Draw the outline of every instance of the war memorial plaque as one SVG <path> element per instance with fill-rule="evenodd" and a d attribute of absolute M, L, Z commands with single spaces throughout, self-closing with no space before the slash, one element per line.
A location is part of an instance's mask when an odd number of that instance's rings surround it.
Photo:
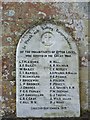
<path fill-rule="evenodd" d="M 17 47 L 16 58 L 16 89 L 17 87 L 16 96 L 16 106 L 17 116 L 20 117 L 79 117 L 80 115 L 80 108 L 79 87 L 79 67 L 78 52 L 77 47 L 75 43 L 69 34 L 66 33 L 62 28 L 62 27 L 48 23 L 44 24 L 42 24 L 35 27 L 31 29 L 28 29 L 20 39 L 20 40 Z"/>

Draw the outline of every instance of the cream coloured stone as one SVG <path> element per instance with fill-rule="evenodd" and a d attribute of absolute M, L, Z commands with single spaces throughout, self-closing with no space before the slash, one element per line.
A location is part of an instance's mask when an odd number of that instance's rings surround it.
<path fill-rule="evenodd" d="M 79 63 L 78 52 L 77 47 L 75 43 L 72 39 L 70 35 L 63 30 L 62 27 L 48 23 L 44 24 L 42 24 L 35 27 L 26 31 L 22 37 L 21 37 L 17 47 L 16 58 L 16 85 L 17 89 L 16 94 L 16 104 L 17 116 L 20 117 L 79 117 L 80 115 L 80 108 L 79 87 Z"/>

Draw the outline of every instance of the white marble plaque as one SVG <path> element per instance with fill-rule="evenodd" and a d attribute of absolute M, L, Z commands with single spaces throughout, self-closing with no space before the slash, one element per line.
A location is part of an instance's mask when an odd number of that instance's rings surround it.
<path fill-rule="evenodd" d="M 80 108 L 79 87 L 79 67 L 78 52 L 77 47 L 75 43 L 69 34 L 66 33 L 62 28 L 62 27 L 48 23 L 44 24 L 42 24 L 35 27 L 26 31 L 22 37 L 21 37 L 17 47 L 16 58 L 16 89 L 17 87 L 16 96 L 16 108 L 17 116 L 20 117 L 79 117 L 80 115 Z"/>

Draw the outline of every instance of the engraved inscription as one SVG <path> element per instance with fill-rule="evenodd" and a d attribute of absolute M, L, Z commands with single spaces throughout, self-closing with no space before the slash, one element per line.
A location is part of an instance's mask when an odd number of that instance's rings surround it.
<path fill-rule="evenodd" d="M 21 37 L 17 47 L 16 62 L 16 84 L 17 88 L 16 97 L 16 102 L 17 116 L 20 117 L 75 117 L 79 117 L 80 113 L 79 88 L 79 71 L 78 52 L 77 47 L 76 45 L 69 34 L 68 34 L 59 26 L 58 26 L 48 23 L 40 25 L 39 25 L 31 29 L 30 29 Z"/>

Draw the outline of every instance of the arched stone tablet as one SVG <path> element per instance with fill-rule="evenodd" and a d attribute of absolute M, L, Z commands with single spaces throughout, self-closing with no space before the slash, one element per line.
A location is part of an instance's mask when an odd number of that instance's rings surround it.
<path fill-rule="evenodd" d="M 17 87 L 16 96 L 16 104 L 17 116 L 20 117 L 79 117 L 80 115 L 80 108 L 79 87 L 79 67 L 78 52 L 77 47 L 71 36 L 62 29 L 62 27 L 48 23 L 46 23 L 37 26 L 31 29 L 28 29 L 23 35 L 20 39 L 17 47 L 16 58 L 16 89 Z"/>

